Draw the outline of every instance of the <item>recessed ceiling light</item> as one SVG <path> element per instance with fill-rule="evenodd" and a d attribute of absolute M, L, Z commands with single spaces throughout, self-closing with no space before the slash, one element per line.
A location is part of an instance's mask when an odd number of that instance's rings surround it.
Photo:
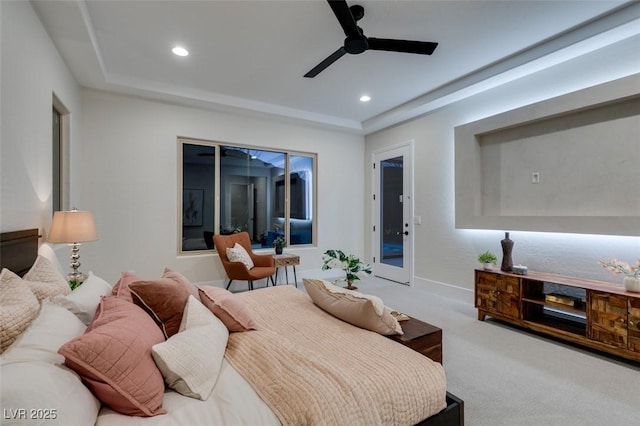
<path fill-rule="evenodd" d="M 183 47 L 179 46 L 175 46 L 172 50 L 172 51 L 175 55 L 184 57 L 189 55 L 189 52 Z"/>
<path fill-rule="evenodd" d="M 362 102 L 369 102 L 371 99 L 371 97 L 367 95 L 362 95 L 364 96 L 361 96 L 359 100 Z"/>

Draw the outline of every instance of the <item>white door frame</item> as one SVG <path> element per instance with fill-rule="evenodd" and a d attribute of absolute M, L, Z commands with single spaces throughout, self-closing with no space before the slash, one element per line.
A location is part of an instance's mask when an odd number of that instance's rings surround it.
<path fill-rule="evenodd" d="M 384 275 L 382 278 L 389 279 L 406 285 L 413 286 L 414 278 L 414 231 L 415 227 L 414 222 L 414 141 L 412 140 L 406 142 L 377 150 L 372 152 L 371 164 L 372 170 L 372 179 L 371 210 L 372 214 L 371 245 L 374 260 L 373 267 L 375 276 L 377 276 L 381 266 L 385 269 L 390 268 L 380 262 L 380 245 L 379 232 L 380 212 L 378 207 L 380 198 L 380 188 L 379 169 L 375 168 L 377 157 L 398 150 L 404 156 L 403 167 L 408 170 L 404 175 L 406 178 L 404 184 L 407 193 L 403 195 L 403 203 L 409 203 L 405 208 L 405 215 L 404 219 L 408 226 L 406 229 L 409 233 L 405 241 L 403 269 L 401 276 L 407 277 L 396 280 Z"/>

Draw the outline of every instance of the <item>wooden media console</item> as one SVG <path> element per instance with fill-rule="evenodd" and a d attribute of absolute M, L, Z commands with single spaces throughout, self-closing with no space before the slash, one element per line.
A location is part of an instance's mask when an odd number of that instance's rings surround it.
<path fill-rule="evenodd" d="M 640 361 L 640 293 L 627 292 L 622 285 L 567 276 L 529 271 L 527 275 L 518 275 L 495 270 L 475 269 L 475 306 L 478 310 L 478 319 L 482 321 L 487 315 L 534 331 L 636 361 Z"/>

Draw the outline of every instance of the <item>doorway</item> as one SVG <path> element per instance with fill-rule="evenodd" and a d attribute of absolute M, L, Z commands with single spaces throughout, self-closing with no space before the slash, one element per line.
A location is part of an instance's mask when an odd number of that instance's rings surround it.
<path fill-rule="evenodd" d="M 412 222 L 413 202 L 413 181 L 412 142 L 398 147 L 374 153 L 374 163 L 373 226 L 372 235 L 374 259 L 374 275 L 386 279 L 407 285 L 411 285 L 411 280 L 413 268 L 413 226 Z"/>

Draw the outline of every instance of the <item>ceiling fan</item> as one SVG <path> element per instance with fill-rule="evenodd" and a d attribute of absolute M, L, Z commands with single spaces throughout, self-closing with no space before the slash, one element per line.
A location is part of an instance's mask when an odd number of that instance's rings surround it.
<path fill-rule="evenodd" d="M 429 55 L 433 53 L 438 44 L 434 42 L 428 42 L 367 37 L 363 33 L 362 29 L 355 23 L 364 17 L 364 8 L 359 5 L 348 6 L 345 0 L 328 0 L 329 4 L 340 24 L 346 36 L 343 46 L 330 55 L 319 64 L 304 75 L 304 77 L 313 78 L 340 58 L 346 53 L 353 54 L 360 54 L 367 50 L 379 50 L 399 52 Z"/>

